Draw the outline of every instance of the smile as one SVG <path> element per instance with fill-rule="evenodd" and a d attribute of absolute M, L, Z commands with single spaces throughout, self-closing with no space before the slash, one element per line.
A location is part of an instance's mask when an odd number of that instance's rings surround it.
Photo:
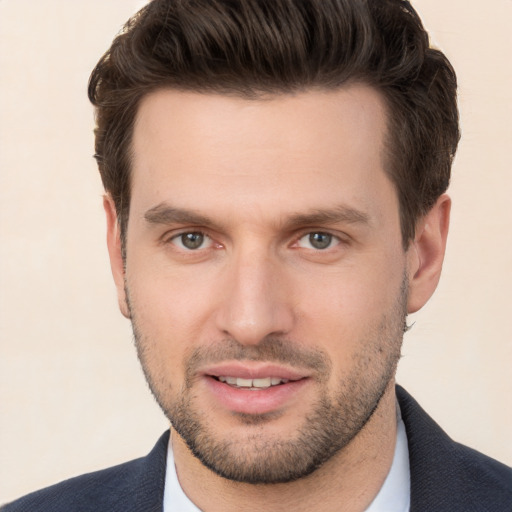
<path fill-rule="evenodd" d="M 245 388 L 257 390 L 260 389 L 266 389 L 273 386 L 277 386 L 289 382 L 289 379 L 287 379 L 272 377 L 250 379 L 228 376 L 218 376 L 218 380 L 231 386 L 238 388 Z"/>

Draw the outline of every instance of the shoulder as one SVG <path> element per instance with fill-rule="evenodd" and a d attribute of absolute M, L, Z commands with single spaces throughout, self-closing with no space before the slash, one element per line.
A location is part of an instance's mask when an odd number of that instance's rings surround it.
<path fill-rule="evenodd" d="M 397 395 L 408 438 L 411 477 L 411 510 L 464 511 L 503 511 L 512 509 L 512 468 L 470 448 L 452 440 L 403 388 L 397 387 Z M 415 509 L 412 504 L 422 504 Z"/>
<path fill-rule="evenodd" d="M 473 491 L 493 501 L 498 495 L 508 499 L 508 504 L 512 510 L 512 468 L 475 450 L 460 444 L 454 442 L 454 452 L 456 453 L 459 464 L 463 467 L 468 485 L 472 487 Z"/>
<path fill-rule="evenodd" d="M 140 458 L 118 466 L 72 478 L 46 488 L 27 495 L 1 508 L 1 512 L 36 511 L 93 510 L 100 504 L 104 506 L 116 500 L 116 495 L 125 491 L 137 470 Z"/>
<path fill-rule="evenodd" d="M 0 508 L 0 512 L 96 512 L 105 510 L 111 512 L 130 510 L 159 511 L 162 503 L 165 472 L 165 465 L 167 446 L 169 436 L 167 431 L 159 440 L 153 449 L 147 456 L 109 468 L 70 479 L 44 489 L 34 492 Z"/>

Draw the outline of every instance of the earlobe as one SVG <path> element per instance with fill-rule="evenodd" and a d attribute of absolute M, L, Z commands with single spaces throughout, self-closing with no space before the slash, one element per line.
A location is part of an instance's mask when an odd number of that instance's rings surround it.
<path fill-rule="evenodd" d="M 414 240 L 410 245 L 407 256 L 408 260 L 409 293 L 408 300 L 408 313 L 414 313 L 424 306 L 434 292 L 438 284 L 443 264 L 450 219 L 451 200 L 448 195 L 443 194 L 427 214 L 418 221 Z"/>
<path fill-rule="evenodd" d="M 120 311 L 126 318 L 130 318 L 125 289 L 125 270 L 122 251 L 122 247 L 120 227 L 114 202 L 110 195 L 106 194 L 103 198 L 103 206 L 105 211 L 107 224 L 107 244 L 112 272 L 117 290 L 118 300 Z"/>

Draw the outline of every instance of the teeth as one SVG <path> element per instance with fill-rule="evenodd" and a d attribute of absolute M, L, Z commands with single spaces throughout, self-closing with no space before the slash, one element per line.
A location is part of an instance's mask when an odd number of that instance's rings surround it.
<path fill-rule="evenodd" d="M 228 376 L 219 376 L 218 379 L 222 382 L 238 387 L 258 389 L 264 389 L 281 384 L 282 383 L 287 383 L 289 380 L 285 379 L 271 377 L 254 379 L 237 378 Z"/>
<path fill-rule="evenodd" d="M 269 377 L 267 378 L 253 379 L 252 382 L 252 387 L 263 388 L 267 388 L 271 386 L 271 378 Z"/>
<path fill-rule="evenodd" d="M 252 387 L 252 383 L 253 383 L 252 379 L 248 379 L 238 378 L 236 380 L 236 386 L 241 387 Z"/>

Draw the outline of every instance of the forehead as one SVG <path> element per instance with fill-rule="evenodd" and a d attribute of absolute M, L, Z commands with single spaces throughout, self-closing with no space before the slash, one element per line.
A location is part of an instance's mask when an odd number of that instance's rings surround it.
<path fill-rule="evenodd" d="M 318 149 L 310 156 L 319 156 L 327 150 L 334 151 L 341 148 L 345 140 L 350 140 L 350 145 L 356 153 L 362 144 L 372 143 L 373 149 L 380 150 L 386 123 L 386 115 L 381 94 L 368 86 L 356 84 L 335 90 L 312 90 L 300 93 L 264 96 L 253 99 L 228 95 L 199 93 L 166 89 L 151 93 L 143 98 L 138 110 L 134 132 L 134 149 L 143 151 L 147 145 L 155 146 L 163 142 L 167 148 L 175 151 L 196 149 L 204 153 L 220 143 L 226 148 L 246 150 L 251 148 L 266 149 L 279 146 L 282 150 L 304 148 L 303 154 L 313 146 Z M 344 151 L 351 148 L 345 143 Z"/>
<path fill-rule="evenodd" d="M 200 209 L 229 207 L 229 203 L 247 208 L 253 204 L 261 216 L 266 211 L 275 215 L 278 204 L 300 212 L 300 208 L 317 208 L 322 203 L 358 202 L 357 208 L 371 208 L 391 186 L 383 168 L 382 156 L 386 124 L 386 112 L 380 94 L 368 86 L 353 85 L 333 91 L 311 91 L 250 99 L 217 94 L 204 94 L 171 90 L 160 90 L 145 97 L 140 105 L 134 129 L 132 179 L 132 207 L 151 208 L 162 202 Z"/>

